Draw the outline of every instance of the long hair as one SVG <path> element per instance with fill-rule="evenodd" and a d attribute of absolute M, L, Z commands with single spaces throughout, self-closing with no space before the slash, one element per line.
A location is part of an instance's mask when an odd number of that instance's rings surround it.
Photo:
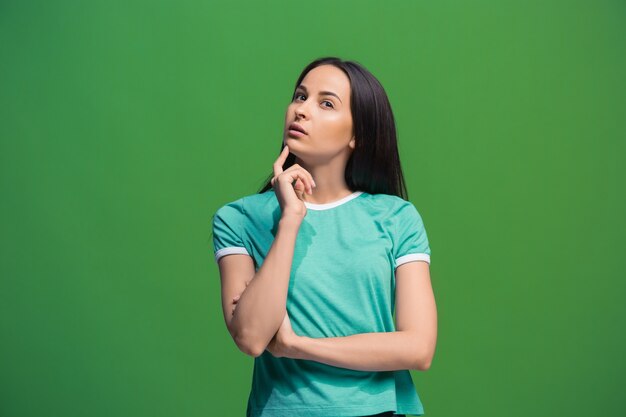
<path fill-rule="evenodd" d="M 348 159 L 344 174 L 346 183 L 350 189 L 363 191 L 372 194 L 386 194 L 395 195 L 407 200 L 408 196 L 399 158 L 395 121 L 389 100 L 385 91 L 378 79 L 358 62 L 345 60 L 335 57 L 324 57 L 315 60 L 306 66 L 295 83 L 294 92 L 308 72 L 319 65 L 330 64 L 340 69 L 349 77 L 351 93 L 350 99 L 353 124 L 353 133 L 355 137 L 355 147 Z M 290 152 L 282 168 L 287 169 L 295 163 L 296 156 Z M 272 188 L 271 181 L 274 175 L 272 171 L 259 193 L 265 192 Z M 282 143 L 279 155 L 283 149 Z"/>

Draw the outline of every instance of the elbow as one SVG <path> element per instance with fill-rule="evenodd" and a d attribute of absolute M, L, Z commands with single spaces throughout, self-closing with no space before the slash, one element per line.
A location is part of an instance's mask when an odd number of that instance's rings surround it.
<path fill-rule="evenodd" d="M 426 371 L 430 369 L 433 357 L 432 353 L 427 355 L 422 355 L 417 358 L 418 359 L 413 362 L 413 366 L 412 368 L 413 370 L 422 371 Z"/>
<path fill-rule="evenodd" d="M 420 371 L 426 371 L 430 368 L 431 364 L 431 362 L 429 361 L 427 362 L 423 361 L 418 362 L 414 368 L 414 369 Z"/>
<path fill-rule="evenodd" d="M 259 357 L 259 356 L 265 351 L 252 346 L 250 346 L 238 344 L 239 349 L 244 353 L 249 356 L 255 358 Z"/>
<path fill-rule="evenodd" d="M 233 339 L 239 350 L 247 355 L 255 358 L 260 356 L 265 350 L 265 347 L 260 344 L 255 342 L 253 338 L 248 335 L 247 336 L 247 332 L 240 331 L 233 334 Z"/>

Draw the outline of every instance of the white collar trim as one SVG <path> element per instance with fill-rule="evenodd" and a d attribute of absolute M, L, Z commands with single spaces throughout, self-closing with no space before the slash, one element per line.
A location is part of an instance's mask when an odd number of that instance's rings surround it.
<path fill-rule="evenodd" d="M 318 204 L 307 202 L 305 201 L 304 203 L 307 209 L 320 210 L 324 210 L 336 207 L 349 201 L 357 197 L 363 193 L 363 191 L 356 191 L 351 194 L 345 197 L 333 202 Z"/>

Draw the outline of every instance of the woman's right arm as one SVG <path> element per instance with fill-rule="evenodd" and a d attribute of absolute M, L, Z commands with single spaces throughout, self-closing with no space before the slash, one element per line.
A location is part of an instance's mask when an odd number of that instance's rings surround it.
<path fill-rule="evenodd" d="M 225 305 L 224 310 L 228 329 L 240 350 L 249 355 L 256 357 L 262 354 L 281 324 L 286 312 L 286 302 L 295 244 L 301 220 L 295 217 L 281 217 L 275 238 L 260 268 L 255 274 L 251 258 L 247 255 L 227 255 L 220 258 L 219 264 Z M 232 303 L 232 294 L 241 294 L 235 312 L 231 311 Z M 246 288 L 243 279 L 249 277 L 252 269 L 252 277 Z"/>
<path fill-rule="evenodd" d="M 307 212 L 303 197 L 305 190 L 311 194 L 315 183 L 310 173 L 296 163 L 283 172 L 282 168 L 290 150 L 286 145 L 274 165 L 274 176 L 272 184 L 282 212 L 274 240 L 260 268 L 255 273 L 252 259 L 247 255 L 224 255 L 219 261 L 222 289 L 223 306 L 228 329 L 238 347 L 245 353 L 255 357 L 261 355 L 280 327 L 286 313 L 286 303 L 294 251 L 299 228 Z M 236 310 L 231 311 L 231 301 L 236 303 Z M 233 300 L 236 295 L 240 295 L 238 301 Z"/>

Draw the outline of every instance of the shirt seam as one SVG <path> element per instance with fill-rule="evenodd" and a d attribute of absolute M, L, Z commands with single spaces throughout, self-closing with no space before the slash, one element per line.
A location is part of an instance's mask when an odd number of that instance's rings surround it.
<path fill-rule="evenodd" d="M 241 198 L 241 205 L 242 215 L 240 219 L 239 225 L 241 242 L 242 242 L 242 246 L 246 247 L 245 244 L 245 237 L 244 232 L 243 221 L 244 219 L 247 215 L 245 207 L 245 198 Z"/>
<path fill-rule="evenodd" d="M 397 226 L 398 220 L 399 215 L 396 215 L 394 219 L 393 226 L 394 224 L 394 239 L 395 241 L 394 246 L 395 250 L 394 259 L 394 267 L 396 267 L 395 263 L 396 263 L 397 258 L 399 258 L 398 253 L 400 248 L 401 240 L 399 235 L 398 234 L 397 230 L 398 230 Z M 407 200 L 401 199 L 405 202 Z"/>

